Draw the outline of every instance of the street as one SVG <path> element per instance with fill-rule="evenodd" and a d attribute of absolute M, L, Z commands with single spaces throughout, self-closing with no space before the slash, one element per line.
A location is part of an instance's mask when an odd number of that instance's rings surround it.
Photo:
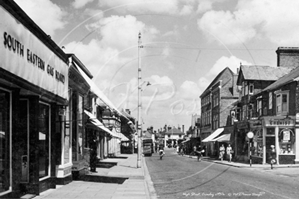
<path fill-rule="evenodd" d="M 197 159 L 187 157 L 176 154 L 176 150 L 172 148 L 171 149 L 165 148 L 165 156 L 160 161 L 157 153 L 155 153 L 150 157 L 145 157 L 146 163 L 157 194 L 158 198 L 267 198 L 299 198 L 299 173 L 298 168 L 279 168 L 271 170 L 270 168 L 239 168 L 215 163 L 211 161 L 204 161 L 198 162 Z"/>

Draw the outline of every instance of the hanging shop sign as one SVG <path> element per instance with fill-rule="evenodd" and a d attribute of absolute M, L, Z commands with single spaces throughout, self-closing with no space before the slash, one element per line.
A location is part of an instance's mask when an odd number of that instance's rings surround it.
<path fill-rule="evenodd" d="M 63 98 L 67 99 L 68 95 L 68 65 L 51 50 L 24 26 L 19 22 L 9 13 L 0 6 L 0 19 L 1 17 L 0 30 L 1 39 L 0 46 L 0 67 L 27 81 L 48 91 Z"/>

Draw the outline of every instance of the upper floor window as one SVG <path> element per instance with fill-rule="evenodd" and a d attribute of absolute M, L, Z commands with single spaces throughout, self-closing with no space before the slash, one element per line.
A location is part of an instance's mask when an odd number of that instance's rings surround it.
<path fill-rule="evenodd" d="M 250 83 L 249 88 L 249 94 L 254 94 L 254 84 L 252 83 Z"/>
<path fill-rule="evenodd" d="M 258 98 L 257 101 L 257 110 L 258 116 L 262 116 L 262 98 Z"/>
<path fill-rule="evenodd" d="M 288 91 L 279 91 L 281 92 L 276 92 L 276 114 L 279 115 L 285 115 L 289 112 L 288 111 L 289 106 L 288 108 L 289 95 Z"/>
<path fill-rule="evenodd" d="M 272 92 L 269 92 L 269 109 L 272 109 L 272 100 L 273 102 L 272 97 L 273 97 Z"/>
<path fill-rule="evenodd" d="M 219 97 L 217 92 L 213 94 L 213 107 L 218 106 L 219 102 Z"/>
<path fill-rule="evenodd" d="M 247 95 L 248 93 L 248 87 L 247 82 L 244 82 L 244 95 Z"/>

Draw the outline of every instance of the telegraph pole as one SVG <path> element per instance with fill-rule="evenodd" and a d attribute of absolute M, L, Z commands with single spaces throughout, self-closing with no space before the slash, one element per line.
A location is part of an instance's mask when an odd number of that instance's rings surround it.
<path fill-rule="evenodd" d="M 137 115 L 138 121 L 137 125 L 138 141 L 138 146 L 137 163 L 137 168 L 141 168 L 141 152 L 142 148 L 141 144 L 142 126 L 142 112 L 141 87 L 142 76 L 141 73 L 141 64 L 140 49 L 143 48 L 141 38 L 141 32 L 139 32 L 138 37 L 138 108 Z"/>

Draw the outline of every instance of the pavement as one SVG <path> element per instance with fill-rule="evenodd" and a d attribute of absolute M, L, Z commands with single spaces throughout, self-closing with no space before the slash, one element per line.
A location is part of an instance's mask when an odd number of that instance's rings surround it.
<path fill-rule="evenodd" d="M 65 199 L 69 198 L 92 199 L 99 199 L 97 198 L 106 199 L 156 199 L 157 197 L 144 157 L 141 158 L 141 167 L 137 169 L 137 154 L 122 154 L 117 158 L 108 158 L 100 161 L 105 165 L 113 163 L 114 166 L 104 168 L 98 166 L 95 173 L 89 173 L 86 178 L 74 181 L 66 185 L 60 185 L 55 188 L 57 189 L 50 189 L 42 193 L 38 196 L 34 197 L 34 199 Z M 271 169 L 269 164 L 261 165 L 263 164 L 248 164 L 236 162 L 229 162 L 225 160 L 221 161 L 207 157 L 202 157 L 202 161 L 208 161 L 220 164 L 241 168 Z M 299 164 L 294 164 L 290 165 L 275 165 L 273 169 L 282 168 L 299 168 Z M 183 155 L 184 157 L 197 159 L 196 156 Z M 284 169 L 283 172 L 287 172 Z"/>
<path fill-rule="evenodd" d="M 141 159 L 141 167 L 137 169 L 137 154 L 120 154 L 118 158 L 108 158 L 100 161 L 108 165 L 112 163 L 116 164 L 114 166 L 105 168 L 103 167 L 97 167 L 95 173 L 89 173 L 87 177 L 82 180 L 75 180 L 68 184 L 56 186 L 56 189 L 50 189 L 42 193 L 38 196 L 34 197 L 34 199 L 65 199 L 69 198 L 92 199 L 155 199 L 157 198 L 156 193 L 143 156 Z"/>
<path fill-rule="evenodd" d="M 222 161 L 217 159 L 204 156 L 203 158 L 202 156 L 202 161 L 206 161 L 213 162 L 217 164 L 220 164 L 234 167 L 243 168 L 249 168 L 266 169 L 271 168 L 270 164 L 251 164 L 250 166 L 250 163 L 232 162 L 234 161 L 228 162 L 230 161 L 224 160 Z M 299 168 L 299 164 L 285 164 L 283 165 L 273 165 L 273 167 L 274 169 L 279 168 Z M 189 158 L 197 159 L 197 156 L 182 155 Z"/>

